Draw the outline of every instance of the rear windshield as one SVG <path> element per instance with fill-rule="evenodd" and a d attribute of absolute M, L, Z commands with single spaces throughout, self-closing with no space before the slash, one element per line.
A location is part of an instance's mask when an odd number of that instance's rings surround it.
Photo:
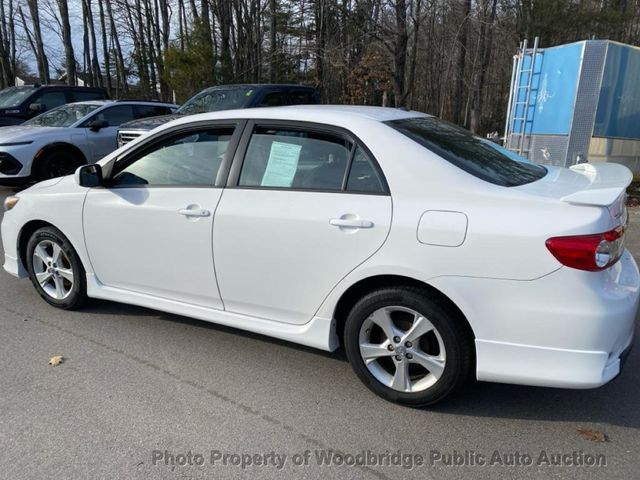
<path fill-rule="evenodd" d="M 510 151 L 488 140 L 477 137 L 464 129 L 434 117 L 421 117 L 389 121 L 385 123 L 454 165 L 476 177 L 494 184 L 507 187 L 523 185 L 540 179 L 545 176 L 547 171 L 545 167 L 532 163 Z"/>

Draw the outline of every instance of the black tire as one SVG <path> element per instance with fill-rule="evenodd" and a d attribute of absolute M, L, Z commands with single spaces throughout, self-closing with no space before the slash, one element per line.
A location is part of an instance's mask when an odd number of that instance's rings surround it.
<path fill-rule="evenodd" d="M 43 227 L 34 232 L 27 243 L 26 254 L 27 266 L 30 279 L 36 290 L 47 303 L 56 307 L 69 310 L 76 309 L 82 306 L 86 300 L 86 274 L 80 259 L 75 250 L 66 237 L 57 229 L 53 227 Z M 58 274 L 59 280 L 64 282 L 69 292 L 62 298 L 56 299 L 44 289 L 55 289 L 56 283 L 53 278 L 43 287 L 36 277 L 35 267 L 42 270 L 42 265 L 34 265 L 34 253 L 36 248 L 41 242 L 45 244 L 58 245 L 64 255 L 59 255 L 60 268 L 73 273 L 73 282 L 70 282 Z"/>
<path fill-rule="evenodd" d="M 460 388 L 470 377 L 474 363 L 473 337 L 466 322 L 459 312 L 449 307 L 427 291 L 412 287 L 390 287 L 372 291 L 359 300 L 353 307 L 347 317 L 344 333 L 344 343 L 347 356 L 354 371 L 368 388 L 384 399 L 411 407 L 422 407 L 435 404 Z M 444 368 L 435 382 L 422 391 L 408 392 L 394 389 L 384 384 L 374 376 L 365 363 L 360 352 L 360 335 L 363 324 L 374 313 L 385 307 L 402 307 L 414 311 L 429 320 L 438 333 L 446 353 Z M 393 356 L 388 360 L 381 356 L 380 364 L 375 368 L 391 365 L 388 371 L 389 375 L 393 374 L 393 364 L 397 365 L 394 359 L 403 358 Z M 407 367 L 413 369 L 411 375 L 415 376 L 416 369 L 422 369 L 419 365 Z M 407 365 L 414 361 L 413 356 L 407 355 Z M 420 352 L 421 345 L 411 345 Z M 422 375 L 429 376 L 428 369 Z M 371 328 L 367 327 L 365 331 L 370 332 Z M 434 381 L 432 375 L 428 381 Z M 392 362 L 383 365 L 382 362 Z"/>
<path fill-rule="evenodd" d="M 59 148 L 47 153 L 42 157 L 36 160 L 33 168 L 32 177 L 33 181 L 40 181 L 65 176 L 74 173 L 78 166 L 84 163 L 76 157 L 72 151 L 63 148 Z"/>

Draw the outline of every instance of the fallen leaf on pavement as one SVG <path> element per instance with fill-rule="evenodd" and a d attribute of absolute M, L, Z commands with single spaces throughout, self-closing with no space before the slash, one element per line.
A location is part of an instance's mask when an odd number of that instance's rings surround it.
<path fill-rule="evenodd" d="M 49 365 L 56 366 L 60 364 L 64 361 L 64 357 L 60 355 L 56 355 L 58 356 L 53 356 L 49 361 Z"/>
<path fill-rule="evenodd" d="M 603 432 L 597 431 L 587 428 L 578 428 L 577 431 L 581 436 L 587 440 L 594 442 L 607 442 L 608 440 L 607 436 Z"/>

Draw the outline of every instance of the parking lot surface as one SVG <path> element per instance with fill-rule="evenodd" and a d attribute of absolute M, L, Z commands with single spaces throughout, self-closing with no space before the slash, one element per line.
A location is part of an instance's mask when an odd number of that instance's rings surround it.
<path fill-rule="evenodd" d="M 37 294 L 28 280 L 19 281 L 0 271 L 0 478 L 13 479 L 139 479 L 294 478 L 464 479 L 501 478 L 638 478 L 637 467 L 640 462 L 640 347 L 632 351 L 622 375 L 598 390 L 562 390 L 482 383 L 475 383 L 450 401 L 427 410 L 415 410 L 394 405 L 374 396 L 353 374 L 342 352 L 326 353 L 240 331 L 156 311 L 103 301 L 92 301 L 82 311 L 68 312 L 49 307 Z M 627 246 L 640 260 L 640 208 L 633 208 Z M 55 367 L 48 365 L 49 357 L 62 354 L 66 361 Z M 0 188 L 1 200 L 13 191 Z"/>

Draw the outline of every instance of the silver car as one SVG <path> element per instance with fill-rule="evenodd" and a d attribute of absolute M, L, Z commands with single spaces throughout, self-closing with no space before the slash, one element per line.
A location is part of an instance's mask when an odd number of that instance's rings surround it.
<path fill-rule="evenodd" d="M 7 185 L 21 184 L 65 175 L 71 173 L 80 165 L 96 162 L 117 148 L 117 129 L 120 124 L 136 119 L 172 113 L 178 107 L 173 104 L 148 101 L 88 101 L 64 105 L 46 112 L 20 125 L 0 128 L 0 184 Z"/>

